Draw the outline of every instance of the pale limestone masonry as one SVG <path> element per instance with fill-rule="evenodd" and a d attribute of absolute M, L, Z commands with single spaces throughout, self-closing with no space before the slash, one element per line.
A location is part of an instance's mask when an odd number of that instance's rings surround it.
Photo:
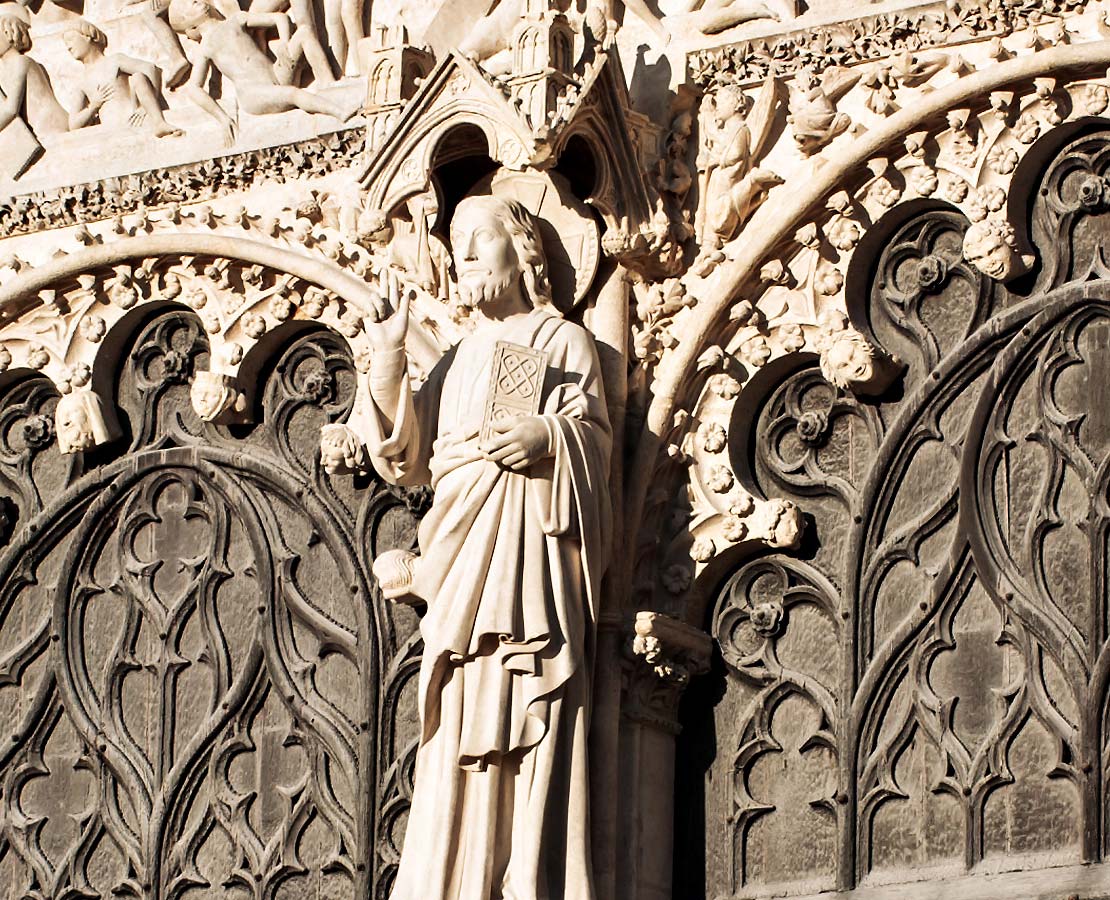
<path fill-rule="evenodd" d="M 1110 897 L 1110 575 L 1110 5 L 1104 0 L 960 0 L 855 4 L 834 0 L 253 0 L 37 0 L 0 8 L 0 900 L 372 897 L 376 900 L 753 900 Z"/>

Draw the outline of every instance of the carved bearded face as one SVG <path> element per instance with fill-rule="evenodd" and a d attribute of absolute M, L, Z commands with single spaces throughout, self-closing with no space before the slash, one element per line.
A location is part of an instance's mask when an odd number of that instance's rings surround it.
<path fill-rule="evenodd" d="M 500 299 L 519 280 L 522 270 L 512 235 L 491 206 L 472 200 L 459 206 L 451 225 L 452 245 L 461 301 L 464 306 L 476 306 Z"/>

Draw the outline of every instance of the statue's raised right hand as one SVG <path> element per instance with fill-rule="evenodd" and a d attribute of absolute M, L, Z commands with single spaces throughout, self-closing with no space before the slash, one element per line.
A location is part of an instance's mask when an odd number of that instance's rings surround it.
<path fill-rule="evenodd" d="M 368 317 L 363 322 L 372 350 L 380 352 L 388 352 L 403 349 L 409 321 L 409 291 L 402 292 L 397 278 L 391 271 L 382 274 L 382 284 L 376 311 L 378 320 Z"/>

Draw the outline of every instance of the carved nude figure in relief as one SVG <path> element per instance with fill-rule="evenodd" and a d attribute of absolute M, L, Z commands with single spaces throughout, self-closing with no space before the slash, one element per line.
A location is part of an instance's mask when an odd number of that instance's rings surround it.
<path fill-rule="evenodd" d="M 77 129 L 98 120 L 103 124 L 114 125 L 130 124 L 135 127 L 150 125 L 157 137 L 178 135 L 182 132 L 165 121 L 161 106 L 161 73 L 153 64 L 121 54 L 106 54 L 107 39 L 103 32 L 90 22 L 80 20 L 64 32 L 63 40 L 71 56 L 83 65 L 84 77 L 80 85 L 80 108 L 69 116 L 70 129 Z"/>
<path fill-rule="evenodd" d="M 263 14 L 286 13 L 291 9 L 293 14 L 293 26 L 292 41 L 302 52 L 313 74 L 314 83 L 325 84 L 334 80 L 334 74 L 320 39 L 316 26 L 313 5 L 309 0 L 252 0 L 248 11 L 253 14 Z M 291 50 L 288 65 L 296 64 L 296 56 Z M 292 71 L 288 78 L 282 79 L 287 83 L 291 80 Z M 286 38 L 286 44 L 291 42 Z"/>
<path fill-rule="evenodd" d="M 200 52 L 185 90 L 194 101 L 223 125 L 227 144 L 234 143 L 237 127 L 235 122 L 210 95 L 205 87 L 211 65 L 234 86 L 240 107 L 250 114 L 259 115 L 286 111 L 297 108 L 310 113 L 328 114 L 345 121 L 358 111 L 360 103 L 345 109 L 327 98 L 290 85 L 294 67 L 304 49 L 300 37 L 293 34 L 289 17 L 280 13 L 221 13 L 207 0 L 171 0 L 170 20 L 174 30 L 199 42 Z M 277 60 L 272 62 L 259 47 L 252 33 L 254 29 L 275 29 L 279 35 Z"/>
<path fill-rule="evenodd" d="M 420 557 L 380 559 L 374 569 L 387 596 L 413 595 L 429 606 L 421 624 L 424 649 L 419 682 L 422 735 L 416 763 L 415 790 L 393 900 L 534 900 L 539 897 L 592 900 L 586 747 L 595 620 L 610 511 L 606 484 L 611 438 L 596 350 L 588 331 L 560 317 L 551 303 L 543 251 L 534 220 L 518 201 L 473 196 L 459 203 L 450 228 L 460 295 L 472 309 L 477 328 L 444 356 L 421 389 L 413 392 L 406 372 L 404 342 L 408 319 L 407 300 L 386 320 L 366 326 L 371 343 L 368 451 L 379 474 L 396 484 L 432 484 L 435 498 L 419 529 Z M 490 409 L 532 396 L 537 414 L 490 416 Z"/>
<path fill-rule="evenodd" d="M 141 19 L 158 43 L 168 58 L 168 65 L 165 70 L 167 74 L 165 80 L 168 88 L 175 88 L 184 83 L 190 72 L 190 64 L 181 46 L 180 40 L 168 21 L 168 11 L 170 7 L 170 0 L 123 0 L 126 7 L 138 7 Z"/>
<path fill-rule="evenodd" d="M 364 20 L 366 0 L 324 0 L 325 23 L 329 44 L 340 70 L 339 74 L 365 74 L 359 72 L 358 44 L 365 36 Z"/>
<path fill-rule="evenodd" d="M 17 118 L 21 118 L 38 137 L 69 131 L 69 116 L 56 98 L 48 73 L 42 65 L 28 55 L 31 45 L 30 24 L 16 12 L 0 15 L 0 130 Z"/>
<path fill-rule="evenodd" d="M 681 9 L 666 17 L 668 24 L 664 24 L 664 17 L 655 12 L 647 0 L 623 0 L 622 6 L 647 26 L 664 46 L 671 41 L 671 31 L 716 34 L 743 23 L 760 19 L 779 19 L 783 17 L 761 0 L 686 0 Z M 527 0 L 491 0 L 484 17 L 477 22 L 459 46 L 461 52 L 483 62 L 491 59 L 508 48 L 513 26 L 526 13 Z M 612 17 L 612 0 L 587 0 L 586 20 L 603 23 Z M 794 17 L 796 0 L 775 0 L 789 19 Z M 551 6 L 564 11 L 572 5 L 568 0 L 552 0 Z"/>

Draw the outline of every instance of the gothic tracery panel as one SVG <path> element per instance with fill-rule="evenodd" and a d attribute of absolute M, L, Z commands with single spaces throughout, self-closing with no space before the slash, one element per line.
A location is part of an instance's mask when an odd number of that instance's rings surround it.
<path fill-rule="evenodd" d="M 5 484 L 6 549 L 0 565 L 0 704 L 10 738 L 0 752 L 0 897 L 177 898 L 212 896 L 271 898 L 384 895 L 397 835 L 378 808 L 403 821 L 413 701 L 404 684 L 419 653 L 412 613 L 387 610 L 364 567 L 378 550 L 411 544 L 420 501 L 361 477 L 328 477 L 318 462 L 319 428 L 347 416 L 354 398 L 354 366 L 343 340 L 325 331 L 290 332 L 260 367 L 257 425 L 219 426 L 201 422 L 189 401 L 189 376 L 207 367 L 208 343 L 201 323 L 187 310 L 164 310 L 135 323 L 120 358 L 115 387 L 125 438 L 83 454 L 60 455 L 49 415 L 58 396 L 52 384 L 36 377 L 10 381 L 0 405 L 0 474 Z"/>
<path fill-rule="evenodd" d="M 808 536 L 796 555 L 772 554 L 750 561 L 729 578 L 718 595 L 711 626 L 724 662 L 688 701 L 691 742 L 717 737 L 714 759 L 688 757 L 707 797 L 701 810 L 680 810 L 679 817 L 705 818 L 687 833 L 704 833 L 708 849 L 704 873 L 679 868 L 676 892 L 723 884 L 731 896 L 810 892 L 977 872 L 999 872 L 1103 861 L 1108 848 L 1105 792 L 1108 632 L 1107 556 L 1110 525 L 1110 424 L 1105 393 L 1110 380 L 1110 274 L 1105 251 L 1110 144 L 1106 132 L 1091 130 L 1072 139 L 1040 173 L 1030 172 L 1029 232 L 1042 262 L 1028 277 L 1004 288 L 961 260 L 966 220 L 941 203 L 893 213 L 863 288 L 870 335 L 907 365 L 900 382 L 873 402 L 834 387 L 804 363 L 768 386 L 746 439 L 734 443 L 738 471 L 748 472 L 753 493 L 794 499 L 810 516 Z M 774 858 L 791 860 L 787 869 L 766 862 L 771 833 Z"/>

